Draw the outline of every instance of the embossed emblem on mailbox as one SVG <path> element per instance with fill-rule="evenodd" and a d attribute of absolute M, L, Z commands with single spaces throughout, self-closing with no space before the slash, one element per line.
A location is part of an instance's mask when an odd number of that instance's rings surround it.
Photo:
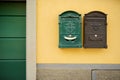
<path fill-rule="evenodd" d="M 65 11 L 67 12 L 63 12 L 63 13 L 59 15 L 59 47 L 62 48 L 76 48 L 74 47 L 78 48 L 76 47 L 82 47 L 82 43 L 81 40 L 82 42 L 81 37 L 81 17 L 80 19 L 81 15 L 76 12 L 72 11 Z"/>
<path fill-rule="evenodd" d="M 85 14 L 84 19 L 84 47 L 87 48 L 107 48 L 107 31 L 106 33 L 107 29 L 107 26 L 106 28 L 107 24 L 107 15 L 102 12 L 98 11 L 93 11 L 87 14 Z"/>

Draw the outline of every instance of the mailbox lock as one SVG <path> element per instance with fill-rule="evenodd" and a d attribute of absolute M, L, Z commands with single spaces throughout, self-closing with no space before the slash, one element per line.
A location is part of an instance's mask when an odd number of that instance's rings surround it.
<path fill-rule="evenodd" d="M 99 35 L 96 34 L 93 36 L 97 37 Z"/>

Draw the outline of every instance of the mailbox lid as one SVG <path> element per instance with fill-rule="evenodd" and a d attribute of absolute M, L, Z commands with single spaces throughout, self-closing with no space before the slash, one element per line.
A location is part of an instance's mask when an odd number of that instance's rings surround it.
<path fill-rule="evenodd" d="M 81 15 L 74 11 L 65 11 L 67 12 L 63 12 L 63 13 L 59 15 L 59 27 L 60 25 L 59 29 L 60 31 L 59 30 L 60 34 L 80 34 L 81 28 L 80 29 L 81 25 Z"/>
<path fill-rule="evenodd" d="M 74 11 L 70 10 L 68 11 L 66 11 L 60 14 L 59 17 L 59 18 L 66 17 L 80 17 L 82 15 Z"/>

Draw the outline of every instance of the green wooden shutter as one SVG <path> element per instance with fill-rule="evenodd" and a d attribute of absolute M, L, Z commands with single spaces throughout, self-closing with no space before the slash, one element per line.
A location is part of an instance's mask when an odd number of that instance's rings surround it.
<path fill-rule="evenodd" d="M 11 1 L 8 2 L 4 1 L 6 2 L 1 1 L 0 4 L 0 80 L 26 80 L 26 2 L 22 2 L 16 1 L 18 2 Z"/>

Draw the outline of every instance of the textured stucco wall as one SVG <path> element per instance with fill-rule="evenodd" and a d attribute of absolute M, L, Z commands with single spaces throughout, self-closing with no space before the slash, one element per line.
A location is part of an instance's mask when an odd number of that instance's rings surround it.
<path fill-rule="evenodd" d="M 120 62 L 120 46 L 119 48 L 120 42 L 120 35 L 119 37 L 120 31 L 120 14 L 119 16 L 120 10 L 120 0 L 37 0 L 37 43 L 37 63 L 86 63 L 109 64 L 119 64 Z M 107 32 L 107 40 L 108 48 L 106 49 L 94 49 L 74 48 L 64 49 L 58 48 L 59 39 L 58 32 L 59 34 L 58 25 L 58 15 L 67 10 L 72 10 L 82 14 L 82 20 L 84 15 L 85 14 L 91 11 L 98 10 L 103 12 L 107 14 L 108 18 Z"/>

